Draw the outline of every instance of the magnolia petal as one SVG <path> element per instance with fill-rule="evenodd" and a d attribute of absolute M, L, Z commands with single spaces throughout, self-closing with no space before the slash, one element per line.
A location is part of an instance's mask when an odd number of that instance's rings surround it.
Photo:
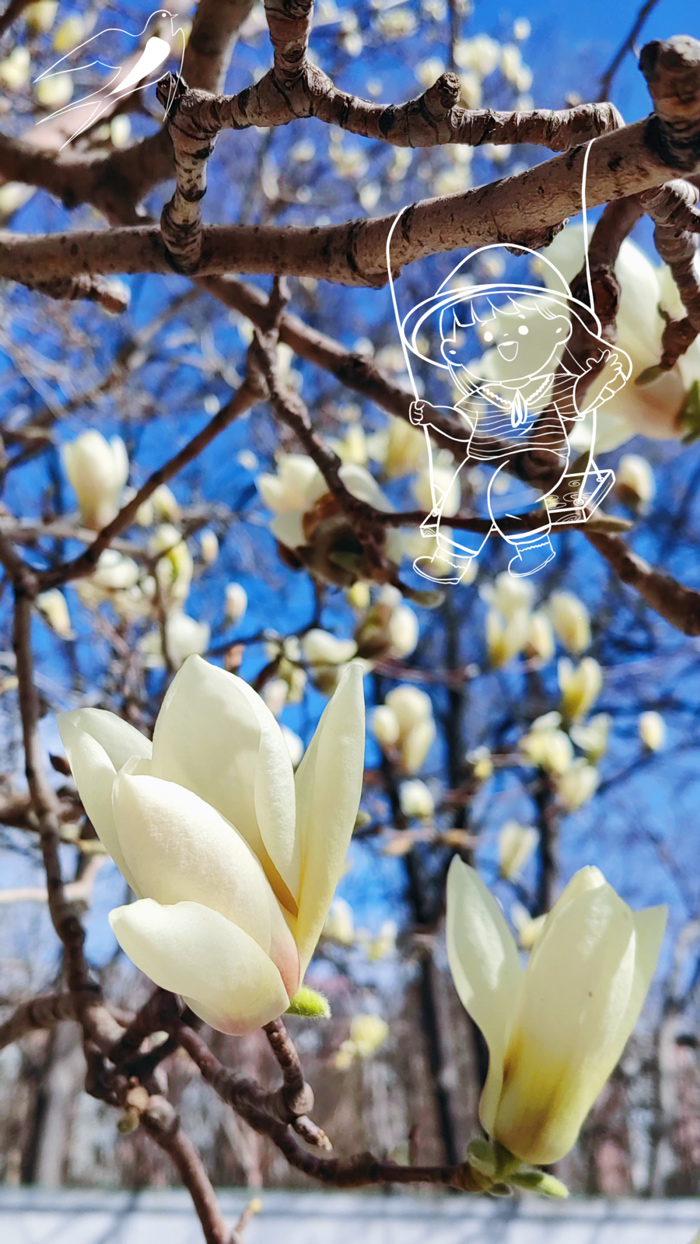
<path fill-rule="evenodd" d="M 555 1162 L 573 1147 L 583 1120 L 620 1054 L 620 1019 L 630 1009 L 635 975 L 636 941 L 633 913 L 606 883 L 577 895 L 548 923 L 524 974 L 504 1065 L 503 1085 L 492 1135 L 523 1161 L 538 1164 Z"/>
<path fill-rule="evenodd" d="M 335 889 L 342 873 L 361 798 L 364 766 L 365 722 L 362 668 L 354 662 L 342 675 L 338 687 L 323 714 L 316 731 L 296 774 L 297 830 L 300 842 L 302 863 L 297 939 L 302 979 L 317 943 L 327 916 Z"/>
<path fill-rule="evenodd" d="M 482 1033 L 489 1049 L 489 1070 L 480 1105 L 480 1116 L 486 1131 L 492 1131 L 501 1089 L 504 1061 L 509 1035 L 510 1017 L 523 976 L 516 945 L 499 906 L 474 869 L 455 857 L 449 868 L 447 882 L 447 953 L 454 984 L 465 1008 Z"/>
<path fill-rule="evenodd" d="M 303 510 L 293 512 L 284 512 L 278 515 L 271 521 L 270 528 L 277 541 L 289 548 L 293 549 L 306 544 L 306 537 L 303 524 Z"/>
<path fill-rule="evenodd" d="M 665 932 L 668 915 L 667 905 L 660 905 L 632 913 L 635 931 L 635 964 L 633 981 L 627 1008 L 621 1017 L 617 1037 L 618 1050 L 612 1063 L 611 1070 L 619 1059 L 628 1039 L 635 1027 L 651 984 L 656 968 Z"/>
<path fill-rule="evenodd" d="M 110 923 L 118 943 L 135 965 L 161 987 L 184 996 L 194 1011 L 219 1031 L 234 1034 L 247 1033 L 276 1018 L 286 1010 L 290 1000 L 276 965 L 250 936 L 220 914 L 195 902 L 181 902 L 165 907 L 151 899 L 142 899 L 130 905 L 117 908 L 110 913 Z"/>
<path fill-rule="evenodd" d="M 186 787 L 217 809 L 243 836 L 256 853 L 277 896 L 294 915 L 299 892 L 300 853 L 295 830 L 294 780 L 291 760 L 278 723 L 260 697 L 245 681 L 193 655 L 187 660 L 171 684 L 158 717 L 154 734 L 153 774 Z"/>
<path fill-rule="evenodd" d="M 87 814 L 103 844 L 132 889 L 139 892 L 120 845 L 112 808 L 112 790 L 117 770 L 134 757 L 149 762 L 151 754 L 151 743 L 133 727 L 111 712 L 88 708 L 59 714 L 56 721 L 79 793 Z"/>
<path fill-rule="evenodd" d="M 122 771 L 114 783 L 113 805 L 122 851 L 142 894 L 165 906 L 191 900 L 218 912 L 253 938 L 276 963 L 291 994 L 295 992 L 299 978 L 298 957 L 294 940 L 258 859 L 246 841 L 213 807 L 185 788 L 152 776 L 132 776 Z"/>

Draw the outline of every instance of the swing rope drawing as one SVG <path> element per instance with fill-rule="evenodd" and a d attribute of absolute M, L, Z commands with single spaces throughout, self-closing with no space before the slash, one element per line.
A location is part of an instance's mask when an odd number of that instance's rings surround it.
<path fill-rule="evenodd" d="M 462 258 L 435 292 L 401 317 L 391 265 L 391 242 L 405 207 L 397 213 L 387 237 L 386 256 L 390 294 L 406 367 L 414 397 L 409 418 L 424 427 L 432 509 L 420 532 L 437 544 L 432 556 L 416 558 L 414 569 L 425 578 L 458 583 L 492 531 L 501 536 L 515 552 L 508 569 L 516 577 L 534 574 L 556 555 L 549 538 L 551 529 L 588 521 L 614 485 L 614 471 L 598 467 L 594 457 L 598 408 L 613 397 L 631 375 L 632 365 L 627 353 L 606 343 L 595 311 L 588 248 L 586 178 L 592 140 L 585 148 L 582 177 L 582 208 L 588 304 L 574 297 L 566 280 L 549 258 L 520 245 L 480 247 Z M 457 415 L 465 434 L 451 438 L 464 445 L 464 457 L 454 476 L 469 462 L 486 470 L 489 480 L 486 503 L 493 525 L 485 538 L 461 532 L 459 541 L 443 526 L 445 499 L 449 492 L 436 484 L 430 426 L 431 403 L 420 397 L 414 362 L 416 358 L 446 372 L 459 396 L 454 404 L 436 409 Z M 544 493 L 510 479 L 506 469 L 514 457 L 537 449 L 564 466 L 556 483 Z M 547 286 L 500 281 L 482 282 L 483 259 L 509 257 L 509 252 L 536 259 L 546 272 Z M 603 365 L 610 368 L 610 378 L 582 410 L 577 401 L 577 381 Z M 569 472 L 569 426 L 588 424 L 588 452 Z M 461 342 L 478 324 L 480 348 L 489 347 L 483 359 L 465 358 Z M 439 358 L 430 353 L 421 330 L 438 321 L 442 344 Z M 567 349 L 575 325 L 579 335 L 591 346 L 584 364 Z M 519 519 L 539 502 L 542 506 L 542 524 L 518 529 Z"/>

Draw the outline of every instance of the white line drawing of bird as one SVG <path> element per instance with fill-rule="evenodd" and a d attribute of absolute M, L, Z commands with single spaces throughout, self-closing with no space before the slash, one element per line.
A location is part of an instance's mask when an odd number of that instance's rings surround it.
<path fill-rule="evenodd" d="M 179 60 L 178 74 L 172 75 L 166 110 L 170 107 L 184 58 L 186 35 L 181 26 L 175 26 L 176 16 L 168 10 L 158 9 L 151 14 L 140 31 L 136 34 L 119 27 L 107 27 L 97 32 L 46 69 L 35 79 L 35 83 L 63 74 L 81 74 L 98 66 L 115 72 L 94 90 L 52 112 L 38 122 L 36 126 L 73 114 L 76 123 L 59 149 L 63 148 L 96 123 L 105 113 L 113 111 L 116 103 L 136 92 L 155 84 L 163 75 L 163 67 L 171 55 Z M 122 48 L 125 38 L 134 50 L 121 57 L 116 50 L 119 35 Z M 78 65 L 65 64 L 84 49 L 89 57 Z M 152 22 L 159 33 L 151 33 L 143 43 Z M 110 52 L 110 44 L 114 45 L 115 51 Z"/>

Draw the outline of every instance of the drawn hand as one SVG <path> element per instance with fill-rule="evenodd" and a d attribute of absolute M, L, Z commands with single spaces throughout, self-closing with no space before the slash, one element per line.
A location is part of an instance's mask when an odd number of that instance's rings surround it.
<path fill-rule="evenodd" d="M 409 411 L 409 419 L 412 424 L 418 426 L 422 425 L 424 418 L 426 405 L 430 405 L 423 401 L 415 400 L 411 405 Z"/>

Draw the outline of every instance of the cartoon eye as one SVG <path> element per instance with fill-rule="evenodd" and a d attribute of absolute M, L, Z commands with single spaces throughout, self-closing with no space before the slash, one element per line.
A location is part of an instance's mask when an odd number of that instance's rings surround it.
<path fill-rule="evenodd" d="M 483 340 L 489 344 L 494 338 L 493 332 L 486 330 L 483 335 Z"/>
<path fill-rule="evenodd" d="M 527 326 L 521 325 L 518 329 L 518 333 L 522 336 L 528 335 L 529 330 Z"/>
<path fill-rule="evenodd" d="M 561 326 L 556 329 L 556 333 L 558 334 L 562 332 L 563 330 Z"/>

